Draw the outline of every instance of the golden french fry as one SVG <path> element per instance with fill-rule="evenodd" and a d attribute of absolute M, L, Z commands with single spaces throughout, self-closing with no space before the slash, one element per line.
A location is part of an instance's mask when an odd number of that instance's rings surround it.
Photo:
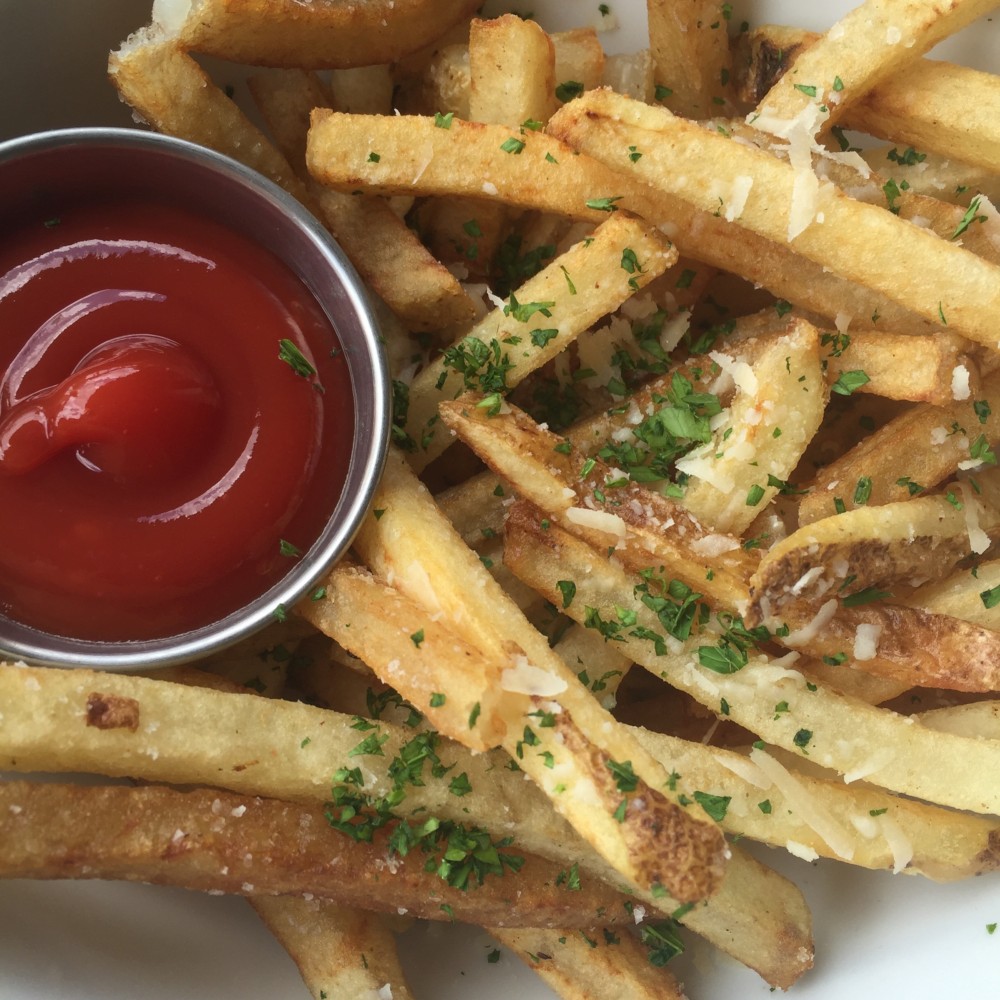
<path fill-rule="evenodd" d="M 753 369 L 716 350 L 709 357 L 737 382 L 737 391 L 726 418 L 714 429 L 711 440 L 691 450 L 676 463 L 679 470 L 690 477 L 682 503 L 702 525 L 717 531 L 740 536 L 783 487 L 820 425 L 826 405 L 826 388 L 820 361 L 820 333 L 806 321 L 795 321 L 785 335 L 777 338 L 758 357 Z"/>
<path fill-rule="evenodd" d="M 968 463 L 968 467 L 978 466 L 981 461 L 972 454 L 973 449 L 982 455 L 1000 439 L 1000 372 L 986 376 L 975 396 L 959 391 L 961 398 L 945 406 L 921 405 L 910 408 L 868 436 L 843 455 L 820 470 L 799 507 L 800 523 L 805 524 L 858 505 L 854 498 L 858 482 L 864 478 L 872 483 L 867 502 L 874 506 L 905 499 L 935 487 Z"/>
<path fill-rule="evenodd" d="M 318 213 L 367 283 L 406 324 L 411 331 L 443 330 L 471 321 L 476 308 L 452 273 L 423 246 L 417 236 L 383 199 L 343 194 L 320 187 L 308 177 L 305 166 L 306 140 L 312 109 L 329 105 L 329 98 L 317 75 L 300 70 L 274 70 L 247 78 L 249 89 L 278 146 L 308 186 Z"/>
<path fill-rule="evenodd" d="M 796 599 L 819 602 L 832 595 L 850 595 L 866 589 L 887 587 L 900 582 L 932 578 L 948 570 L 967 555 L 984 553 L 990 545 L 989 535 L 1000 528 L 1000 471 L 994 469 L 976 474 L 977 491 L 961 483 L 953 484 L 946 495 L 927 496 L 873 507 L 863 506 L 809 523 L 773 545 L 763 557 L 750 582 L 753 602 L 758 606 L 766 602 L 777 615 L 785 602 Z M 865 489 L 866 481 L 859 482 L 857 489 Z"/>
<path fill-rule="evenodd" d="M 793 120 L 812 117 L 817 126 L 826 120 L 842 120 L 848 108 L 881 83 L 889 79 L 940 41 L 994 8 L 996 0 L 953 0 L 934 6 L 910 0 L 865 0 L 838 21 L 826 34 L 800 53 L 793 66 L 763 97 L 752 120 L 757 127 L 772 131 L 771 121 L 792 125 Z"/>
<path fill-rule="evenodd" d="M 123 100 L 131 106 L 141 118 L 158 130 L 208 147 L 239 160 L 283 187 L 305 204 L 311 204 L 307 188 L 286 159 L 250 121 L 224 91 L 215 85 L 195 60 L 171 41 L 136 40 L 132 39 L 110 55 L 108 69 L 110 78 Z"/>
<path fill-rule="evenodd" d="M 904 159 L 909 146 L 917 157 L 929 150 L 951 161 L 957 158 L 994 176 L 1000 172 L 1000 148 L 993 125 L 1000 111 L 1000 88 L 996 76 L 966 67 L 923 58 L 901 68 L 844 110 L 843 124 L 904 146 L 897 154 Z M 753 30 L 747 40 L 748 54 L 734 65 L 740 76 L 740 89 L 747 102 L 756 104 L 764 98 L 779 76 L 797 58 L 821 37 L 796 28 L 766 26 Z"/>
<path fill-rule="evenodd" d="M 935 613 L 947 615 L 980 625 L 989 629 L 1000 630 L 1000 589 L 1000 560 L 978 561 L 973 569 L 959 569 L 942 578 L 934 579 L 915 590 L 907 596 L 906 603 Z"/>
<path fill-rule="evenodd" d="M 811 171 L 804 172 L 767 154 L 674 116 L 664 108 L 654 108 L 604 91 L 591 91 L 555 114 L 548 127 L 551 133 L 625 172 L 646 180 L 708 212 L 717 211 L 729 220 L 770 240 L 789 242 L 799 253 L 846 279 L 870 286 L 932 322 L 939 322 L 972 340 L 996 348 L 997 340 L 992 316 L 1000 297 L 1000 268 L 897 218 L 889 211 L 851 199 L 830 184 L 821 185 Z M 627 151 L 633 146 L 643 155 L 631 160 Z"/>
<path fill-rule="evenodd" d="M 388 985 L 394 1000 L 414 1000 L 398 959 L 394 937 L 378 914 L 317 899 L 257 896 L 249 900 L 267 927 L 295 962 L 313 997 L 357 996 L 376 995 Z"/>
<path fill-rule="evenodd" d="M 185 47 L 233 61 L 257 65 L 315 69 L 366 66 L 393 62 L 426 46 L 476 8 L 476 0 L 378 0 L 361 4 L 324 3 L 304 4 L 291 0 L 155 0 L 153 12 L 154 23 Z"/>
<path fill-rule="evenodd" d="M 650 47 L 653 56 L 655 83 L 664 89 L 663 103 L 676 113 L 690 118 L 703 119 L 717 114 L 728 103 L 731 62 L 727 32 L 729 15 L 726 5 L 710 0 L 676 3 L 665 0 L 647 0 Z"/>
<path fill-rule="evenodd" d="M 121 878 L 250 896 L 312 893 L 316 897 L 394 913 L 402 906 L 416 916 L 437 920 L 461 919 L 485 925 L 512 926 L 524 921 L 561 926 L 593 926 L 596 909 L 580 909 L 580 899 L 558 884 L 559 866 L 527 856 L 517 871 L 508 868 L 503 877 L 532 887 L 521 910 L 493 880 L 459 889 L 426 870 L 423 852 L 396 859 L 388 876 L 384 835 L 369 843 L 343 835 L 328 823 L 322 809 L 204 789 L 183 792 L 158 786 L 83 786 L 9 781 L 0 783 L 0 876 L 7 878 Z M 620 894 L 590 879 L 591 902 L 602 909 L 602 923 L 630 921 Z"/>
<path fill-rule="evenodd" d="M 565 346 L 676 260 L 676 251 L 656 233 L 635 219 L 614 214 L 586 239 L 575 245 L 514 291 L 503 306 L 499 306 L 415 377 L 409 388 L 405 422 L 397 415 L 411 462 L 418 470 L 442 453 L 453 440 L 438 427 L 438 404 L 473 386 L 494 395 L 499 406 L 499 396 L 560 353 Z"/>
<path fill-rule="evenodd" d="M 469 42 L 470 85 L 469 98 L 469 117 L 473 121 L 503 124 L 515 129 L 527 121 L 545 122 L 555 109 L 555 55 L 552 40 L 536 22 L 523 20 L 512 13 L 492 20 L 474 19 L 471 24 Z"/>
<path fill-rule="evenodd" d="M 496 939 L 516 954 L 565 1000 L 620 1000 L 625 997 L 635 1000 L 684 1000 L 683 989 L 668 969 L 653 964 L 650 956 L 654 947 L 672 944 L 675 938 L 672 927 L 651 921 L 648 927 L 640 926 L 640 932 L 650 944 L 648 949 L 630 934 L 603 929 L 592 934 L 566 933 L 558 929 L 489 929 Z"/>

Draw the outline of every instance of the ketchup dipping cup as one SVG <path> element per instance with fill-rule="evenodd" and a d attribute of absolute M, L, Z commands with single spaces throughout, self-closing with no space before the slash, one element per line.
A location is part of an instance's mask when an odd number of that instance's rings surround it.
<path fill-rule="evenodd" d="M 50 664 L 115 669 L 159 667 L 198 658 L 248 636 L 311 595 L 318 600 L 324 575 L 348 547 L 374 494 L 389 435 L 389 391 L 379 332 L 360 280 L 326 230 L 290 195 L 237 162 L 190 143 L 140 131 L 98 128 L 42 133 L 0 144 L 0 655 Z"/>

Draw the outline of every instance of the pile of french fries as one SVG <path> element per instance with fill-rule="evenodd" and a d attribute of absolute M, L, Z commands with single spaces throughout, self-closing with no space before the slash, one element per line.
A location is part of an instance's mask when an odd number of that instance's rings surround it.
<path fill-rule="evenodd" d="M 780 988 L 790 988 L 814 963 L 811 917 L 799 889 L 742 850 L 743 837 L 793 853 L 946 881 L 993 871 L 1000 861 L 1000 564 L 992 547 L 1000 529 L 1000 232 L 1000 78 L 922 58 L 933 45 L 997 6 L 988 0 L 867 0 L 821 37 L 787 27 L 739 28 L 727 3 L 648 1 L 649 49 L 608 57 L 593 27 L 552 34 L 514 14 L 481 20 L 468 0 L 349 4 L 156 0 L 152 22 L 110 55 L 110 80 L 146 124 L 237 157 L 291 191 L 331 229 L 378 300 L 394 381 L 394 439 L 379 492 L 351 552 L 319 591 L 262 637 L 198 668 L 131 676 L 0 666 L 0 769 L 131 777 L 136 786 L 92 787 L 10 780 L 0 786 L 0 876 L 134 879 L 246 895 L 297 963 L 314 997 L 410 996 L 383 913 L 482 925 L 566 998 L 681 997 L 666 962 L 697 934 Z M 196 53 L 252 64 L 253 119 L 203 70 Z M 863 131 L 889 145 L 860 153 L 845 128 Z"/>

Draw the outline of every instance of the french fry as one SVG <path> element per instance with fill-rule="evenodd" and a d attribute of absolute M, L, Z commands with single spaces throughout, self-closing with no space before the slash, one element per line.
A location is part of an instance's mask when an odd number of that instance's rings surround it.
<path fill-rule="evenodd" d="M 992 124 L 1000 113 L 1000 86 L 995 75 L 944 62 L 922 59 L 902 67 L 844 111 L 843 124 L 901 145 L 920 153 L 928 150 L 950 160 L 957 159 L 995 175 L 1000 173 L 1000 146 Z M 741 76 L 741 91 L 752 104 L 762 100 L 786 67 L 821 37 L 798 29 L 766 26 L 752 32 L 748 41 L 749 55 L 735 67 L 748 66 L 746 74 Z"/>
<path fill-rule="evenodd" d="M 650 956 L 656 948 L 667 946 L 662 954 L 669 955 L 674 936 L 671 929 L 661 929 L 651 922 L 649 927 L 639 926 L 649 944 L 648 950 L 632 935 L 605 929 L 591 936 L 545 929 L 515 930 L 490 929 L 493 936 L 525 962 L 564 1000 L 679 1000 L 684 1000 L 683 989 L 668 969 L 653 964 Z M 661 940 L 668 933 L 669 939 Z"/>
<path fill-rule="evenodd" d="M 953 0 L 933 6 L 909 0 L 866 0 L 853 9 L 811 46 L 802 50 L 791 69 L 771 88 L 759 103 L 752 121 L 756 126 L 769 131 L 773 120 L 790 124 L 804 114 L 815 114 L 817 123 L 842 119 L 848 108 L 882 82 L 890 78 L 944 38 L 964 27 L 996 6 L 995 0 Z"/>
<path fill-rule="evenodd" d="M 439 731 L 477 751 L 493 749 L 504 739 L 504 728 L 500 703 L 503 697 L 499 667 L 484 660 L 454 632 L 428 617 L 425 609 L 392 588 L 376 581 L 366 570 L 341 563 L 328 578 L 326 598 L 301 605 L 307 620 L 374 669 L 383 681 L 399 690 Z M 466 665 L 461 671 L 452 670 L 456 658 Z M 407 637 L 407 643 L 399 643 L 396 637 L 401 634 Z"/>
<path fill-rule="evenodd" d="M 659 274 L 676 259 L 676 251 L 659 236 L 636 220 L 614 214 L 587 239 L 577 244 L 513 292 L 505 306 L 498 306 L 442 356 L 423 369 L 410 384 L 404 429 L 411 462 L 418 470 L 445 451 L 452 439 L 439 431 L 437 404 L 473 385 L 492 393 L 507 391 L 558 354 L 576 337 Z"/>
<path fill-rule="evenodd" d="M 1000 746 L 928 730 L 889 710 L 877 708 L 809 683 L 800 672 L 755 653 L 734 673 L 720 673 L 702 665 L 697 635 L 677 654 L 657 647 L 646 632 L 662 635 L 663 624 L 634 595 L 635 579 L 607 561 L 595 559 L 594 549 L 553 525 L 542 531 L 537 510 L 507 520 L 508 563 L 517 574 L 551 600 L 560 593 L 556 580 L 573 579 L 577 592 L 568 613 L 579 622 L 598 613 L 604 622 L 619 623 L 615 636 L 623 653 L 716 712 L 724 699 L 730 717 L 768 742 L 801 756 L 808 749 L 809 759 L 843 774 L 849 783 L 862 778 L 883 788 L 955 808 L 996 815 L 1000 800 L 991 780 L 992 758 L 1000 759 Z M 969 770 L 964 762 L 973 754 L 983 767 Z M 636 625 L 621 625 L 620 614 Z"/>
<path fill-rule="evenodd" d="M 833 334 L 824 335 L 824 342 L 832 345 L 824 358 L 826 376 L 829 384 L 851 385 L 852 373 L 863 372 L 868 380 L 854 391 L 875 394 L 886 398 L 948 406 L 954 401 L 954 379 L 967 377 L 970 395 L 979 394 L 979 365 L 969 354 L 967 341 L 945 335 L 915 334 L 911 335 L 866 329 L 850 330 L 846 336 Z"/>
<path fill-rule="evenodd" d="M 344 68 L 390 63 L 411 54 L 432 42 L 477 7 L 475 0 L 383 0 L 362 4 L 302 4 L 292 0 L 253 0 L 239 3 L 232 0 L 155 0 L 153 11 L 154 23 L 186 48 L 252 65 L 314 69 Z"/>
<path fill-rule="evenodd" d="M 579 28 L 551 34 L 555 52 L 555 80 L 557 87 L 562 86 L 567 100 L 578 88 L 574 85 L 581 84 L 584 90 L 601 85 L 608 62 L 615 57 L 608 57 L 594 28 Z"/>
<path fill-rule="evenodd" d="M 432 256 L 412 231 L 383 199 L 348 195 L 322 188 L 309 178 L 305 165 L 306 140 L 311 110 L 329 105 L 329 96 L 316 75 L 300 70 L 273 70 L 268 73 L 252 75 L 246 83 L 279 148 L 308 187 L 322 219 L 364 279 L 413 332 L 455 328 L 473 319 L 475 306 L 451 272 Z"/>
<path fill-rule="evenodd" d="M 665 91 L 664 104 L 677 114 L 692 118 L 709 118 L 730 100 L 729 84 L 731 65 L 727 29 L 729 14 L 725 5 L 711 0 L 689 0 L 683 3 L 672 3 L 667 0 L 647 0 L 650 47 L 653 56 L 655 83 Z"/>
<path fill-rule="evenodd" d="M 959 569 L 942 578 L 933 580 L 916 589 L 906 597 L 906 602 L 913 606 L 937 613 L 947 615 L 994 630 L 1000 630 L 1000 605 L 995 598 L 1000 592 L 1000 562 L 996 559 L 977 563 L 974 569 Z"/>
<path fill-rule="evenodd" d="M 942 732 L 952 733 L 967 738 L 996 741 L 1000 739 L 1000 702 L 996 700 L 988 700 L 933 710 L 919 714 L 919 721 L 927 727 Z"/>
<path fill-rule="evenodd" d="M 383 515 L 365 520 L 355 545 L 370 568 L 451 628 L 501 669 L 502 713 L 507 724 L 502 743 L 569 821 L 615 869 L 642 889 L 659 882 L 681 901 L 710 896 L 721 876 L 720 841 L 708 820 L 691 822 L 675 802 L 658 791 L 667 782 L 661 765 L 646 756 L 584 689 L 573 672 L 554 653 L 489 575 L 476 556 L 462 544 L 450 524 L 399 457 L 390 456 L 375 504 Z M 630 815 L 627 793 L 643 785 L 644 809 Z M 478 713 L 457 718 L 451 732 L 477 726 Z M 628 761 L 629 780 L 615 780 L 615 768 Z M 638 824 L 648 832 L 637 837 Z M 645 822 L 655 816 L 654 827 Z"/>
<path fill-rule="evenodd" d="M 739 379 L 737 392 L 724 421 L 714 429 L 711 440 L 693 449 L 676 463 L 679 470 L 691 477 L 682 502 L 701 524 L 716 531 L 739 536 L 785 485 L 822 420 L 827 393 L 819 355 L 819 333 L 811 324 L 795 320 L 785 336 L 779 337 L 758 357 L 752 373 L 717 351 L 710 356 L 718 364 L 731 366 L 732 377 Z"/>
<path fill-rule="evenodd" d="M 679 505 L 615 474 L 599 460 L 585 457 L 565 440 L 542 429 L 516 408 L 491 418 L 468 397 L 440 405 L 443 420 L 518 492 L 597 552 L 613 551 L 615 558 L 637 576 L 666 566 L 671 576 L 724 612 L 746 611 L 750 626 L 772 625 L 779 629 L 774 638 L 789 648 L 841 664 L 854 652 L 854 663 L 869 672 L 913 685 L 946 687 L 953 690 L 986 691 L 996 687 L 1000 634 L 953 618 L 880 601 L 841 608 L 833 596 L 817 611 L 816 603 L 794 596 L 780 607 L 780 620 L 774 621 L 763 601 L 750 602 L 749 581 L 755 560 L 733 536 L 707 530 Z"/>
<path fill-rule="evenodd" d="M 509 926 L 524 921 L 560 926 L 592 926 L 595 909 L 580 909 L 580 900 L 558 884 L 559 866 L 528 857 L 519 871 L 506 874 L 532 885 L 531 901 L 523 911 L 502 892 L 455 888 L 426 870 L 422 853 L 396 860 L 391 876 L 387 874 L 385 842 L 363 843 L 330 828 L 321 809 L 203 789 L 182 792 L 161 787 L 79 786 L 10 781 L 0 783 L 0 876 L 7 878 L 123 878 L 247 896 L 308 893 L 348 904 L 395 913 L 400 905 L 419 917 L 438 920 L 462 919 L 484 925 Z M 594 881 L 586 890 L 607 924 L 630 920 L 619 894 Z"/>
<path fill-rule="evenodd" d="M 704 212 L 715 211 L 770 240 L 791 242 L 799 253 L 846 279 L 871 286 L 932 322 L 940 322 L 972 340 L 995 348 L 997 340 L 991 317 L 1000 296 L 1000 268 L 897 218 L 891 212 L 848 198 L 831 185 L 816 185 L 814 198 L 796 192 L 797 172 L 791 165 L 674 116 L 665 109 L 652 107 L 602 91 L 591 91 L 550 119 L 549 132 L 612 165 L 684 198 Z M 892 248 L 907 247 L 907 268 Z M 627 151 L 632 146 L 644 153 L 638 160 L 630 160 Z M 820 213 L 824 224 L 814 224 Z"/>
<path fill-rule="evenodd" d="M 967 462 L 974 466 L 980 464 L 971 453 L 977 442 L 989 449 L 1000 439 L 1000 373 L 992 373 L 983 379 L 979 392 L 944 406 L 921 405 L 910 408 L 861 441 L 858 445 L 819 471 L 799 507 L 800 524 L 807 524 L 843 509 L 853 509 L 857 504 L 854 497 L 858 481 L 864 478 L 872 482 L 867 504 L 874 506 L 905 499 L 937 486 Z"/>
<path fill-rule="evenodd" d="M 774 544 L 763 557 L 750 582 L 754 606 L 768 603 L 775 614 L 787 600 L 797 598 L 819 602 L 834 593 L 854 594 L 865 589 L 887 587 L 900 582 L 930 578 L 949 569 L 968 554 L 983 554 L 990 545 L 989 535 L 1000 529 L 1000 483 L 997 469 L 976 474 L 978 491 L 956 482 L 945 495 L 929 496 L 872 507 L 860 506 L 840 514 L 814 521 Z"/>
<path fill-rule="evenodd" d="M 269 930 L 295 962 L 312 996 L 321 997 L 376 995 L 388 985 L 394 1000 L 414 1000 L 396 953 L 395 939 L 379 915 L 362 910 L 345 907 L 322 900 L 256 896 L 250 902 Z"/>
<path fill-rule="evenodd" d="M 700 211 L 675 196 L 655 189 L 531 130 L 497 132 L 454 119 L 448 128 L 436 128 L 429 119 L 325 116 L 317 118 L 310 132 L 309 169 L 321 182 L 344 191 L 362 190 L 382 194 L 457 195 L 499 200 L 507 204 L 598 222 L 615 206 L 647 218 L 654 226 L 663 226 L 681 251 L 693 258 L 739 274 L 770 289 L 774 294 L 832 319 L 843 314 L 865 318 L 876 317 L 881 328 L 917 331 L 940 325 L 937 316 L 929 322 L 875 289 L 845 281 L 780 244 L 732 226 L 713 210 Z M 509 139 L 525 145 L 520 154 L 510 155 L 500 148 Z"/>
<path fill-rule="evenodd" d="M 747 837 L 774 847 L 801 846 L 805 852 L 844 861 L 865 868 L 903 871 L 943 882 L 985 873 L 1000 867 L 1000 826 L 995 818 L 959 813 L 894 795 L 861 783 L 846 785 L 839 776 L 827 771 L 813 775 L 799 766 L 809 760 L 754 747 L 748 754 L 705 746 L 664 734 L 641 730 L 640 739 L 658 758 L 670 760 L 688 794 L 713 795 L 727 801 L 722 822 L 730 836 Z M 875 819 L 890 816 L 893 826 L 883 830 Z M 904 859 L 898 845 L 906 843 L 910 855 Z"/>
<path fill-rule="evenodd" d="M 536 22 L 523 20 L 515 15 L 507 14 L 492 20 L 474 19 L 470 27 L 469 48 L 470 71 L 469 116 L 472 121 L 502 124 L 515 129 L 528 120 L 546 122 L 555 109 L 555 55 L 552 41 Z"/>
<path fill-rule="evenodd" d="M 308 191 L 287 160 L 221 89 L 215 86 L 197 62 L 174 43 L 132 38 L 110 56 L 108 69 L 111 80 L 121 96 L 143 119 L 158 130 L 205 146 L 240 160 L 288 191 L 307 206 L 312 204 Z"/>

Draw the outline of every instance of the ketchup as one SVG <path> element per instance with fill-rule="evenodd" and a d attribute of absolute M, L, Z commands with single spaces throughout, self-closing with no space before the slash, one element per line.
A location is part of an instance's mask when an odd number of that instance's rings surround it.
<path fill-rule="evenodd" d="M 56 217 L 26 219 L 0 233 L 0 613 L 25 624 L 72 638 L 111 641 L 165 637 L 209 624 L 250 601 L 280 579 L 320 534 L 343 488 L 353 440 L 353 405 L 347 366 L 330 322 L 300 280 L 269 251 L 220 224 L 170 203 L 111 197 L 61 206 Z"/>

